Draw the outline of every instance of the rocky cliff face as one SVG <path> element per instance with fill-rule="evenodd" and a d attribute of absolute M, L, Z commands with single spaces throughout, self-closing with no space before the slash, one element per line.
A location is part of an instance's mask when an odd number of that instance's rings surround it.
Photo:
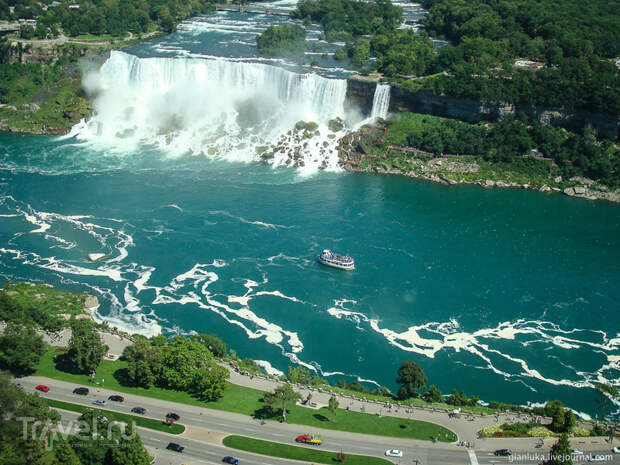
<path fill-rule="evenodd" d="M 403 89 L 392 87 L 390 101 L 390 111 L 406 111 L 458 119 L 472 123 L 483 121 L 496 121 L 506 114 L 523 112 L 531 119 L 535 119 L 544 124 L 550 124 L 563 127 L 575 131 L 580 131 L 585 124 L 590 124 L 597 130 L 600 135 L 613 140 L 618 140 L 620 133 L 620 116 L 580 111 L 568 112 L 558 108 L 535 107 L 530 105 L 516 105 L 504 103 L 484 102 L 447 96 L 440 96 L 422 92 L 410 92 Z M 376 83 L 349 78 L 347 93 L 347 102 L 360 108 L 365 115 L 370 115 Z"/>

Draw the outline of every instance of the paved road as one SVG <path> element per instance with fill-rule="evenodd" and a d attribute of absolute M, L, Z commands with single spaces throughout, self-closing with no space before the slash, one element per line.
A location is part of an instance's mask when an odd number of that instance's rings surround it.
<path fill-rule="evenodd" d="M 509 462 L 508 458 L 494 456 L 487 451 L 507 446 L 516 451 L 537 451 L 541 453 L 548 451 L 548 446 L 542 449 L 534 449 L 532 440 L 491 440 L 479 441 L 481 449 L 473 453 L 473 457 L 463 447 L 442 443 L 434 444 L 424 441 L 401 439 L 317 429 L 268 421 L 264 424 L 247 416 L 243 415 L 121 393 L 126 398 L 124 403 L 107 402 L 106 409 L 127 413 L 136 405 L 147 409 L 147 416 L 162 420 L 166 413 L 173 411 L 181 416 L 181 423 L 189 427 L 183 435 L 175 436 L 144 430 L 145 444 L 160 449 L 171 440 L 187 447 L 185 457 L 196 454 L 196 459 L 214 460 L 211 451 L 217 451 L 220 456 L 241 454 L 228 450 L 219 444 L 220 433 L 240 434 L 278 442 L 294 444 L 294 438 L 298 433 L 310 432 L 320 434 L 324 440 L 322 449 L 369 455 L 382 456 L 387 448 L 397 448 L 403 450 L 404 454 L 401 464 L 413 464 L 416 457 L 422 465 L 500 464 Z M 27 392 L 34 392 L 34 385 L 45 384 L 51 387 L 50 393 L 39 393 L 45 397 L 91 406 L 94 399 L 105 399 L 114 392 L 88 386 L 91 391 L 87 397 L 71 394 L 76 384 L 44 378 L 30 377 L 18 380 Z M 248 456 L 242 463 L 270 463 L 263 457 Z M 525 464 L 538 464 L 541 460 L 533 459 L 518 462 Z M 158 462 L 172 453 L 156 454 Z M 610 450 L 606 447 L 599 447 L 593 442 L 591 449 Z M 614 462 L 606 463 L 620 463 L 620 457 Z"/>

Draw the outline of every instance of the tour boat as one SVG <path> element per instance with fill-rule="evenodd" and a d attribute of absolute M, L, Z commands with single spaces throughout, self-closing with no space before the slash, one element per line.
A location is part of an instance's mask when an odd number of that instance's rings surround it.
<path fill-rule="evenodd" d="M 351 270 L 355 269 L 354 259 L 352 257 L 345 255 L 339 255 L 334 253 L 327 249 L 325 249 L 317 258 L 320 263 L 328 266 L 345 270 Z"/>

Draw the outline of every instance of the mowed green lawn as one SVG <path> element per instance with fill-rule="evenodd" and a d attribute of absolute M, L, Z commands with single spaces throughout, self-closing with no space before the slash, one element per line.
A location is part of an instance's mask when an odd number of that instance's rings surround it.
<path fill-rule="evenodd" d="M 260 440 L 257 439 L 233 435 L 225 437 L 223 441 L 224 445 L 231 448 L 264 455 L 294 460 L 298 460 L 317 463 L 330 464 L 338 463 L 336 452 L 321 451 L 320 449 L 313 449 Z M 343 462 L 347 465 L 393 465 L 393 463 L 385 459 L 376 457 L 348 454 L 343 451 L 347 459 Z"/>
<path fill-rule="evenodd" d="M 454 442 L 457 435 L 442 426 L 422 421 L 375 415 L 338 409 L 334 419 L 326 408 L 318 410 L 297 406 L 289 406 L 286 417 L 287 423 L 327 429 L 394 437 L 428 440 L 436 438 L 443 442 Z M 127 362 L 103 360 L 96 373 L 96 381 L 104 380 L 102 387 L 121 392 L 175 402 L 238 413 L 252 416 L 265 407 L 261 399 L 265 392 L 229 383 L 223 397 L 216 402 L 206 402 L 199 400 L 188 393 L 155 387 L 148 389 L 138 387 L 122 385 L 123 371 Z M 54 355 L 64 353 L 64 349 L 50 348 L 42 358 L 38 368 L 34 375 L 52 378 L 86 386 L 93 385 L 87 375 L 67 373 L 58 369 L 53 359 Z"/>

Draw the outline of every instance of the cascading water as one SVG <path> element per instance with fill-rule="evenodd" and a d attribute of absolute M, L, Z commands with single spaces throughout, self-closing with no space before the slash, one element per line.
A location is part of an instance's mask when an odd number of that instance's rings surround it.
<path fill-rule="evenodd" d="M 98 73 L 85 80 L 85 85 L 95 90 L 94 114 L 88 122 L 82 122 L 74 127 L 70 135 L 93 143 L 110 150 L 123 152 L 135 150 L 142 144 L 156 145 L 172 154 L 204 154 L 232 160 L 247 161 L 256 160 L 258 152 L 271 145 L 294 127 L 298 121 L 315 121 L 319 126 L 295 151 L 296 157 L 304 157 L 306 167 L 337 168 L 336 150 L 326 150 L 337 138 L 328 134 L 327 123 L 333 118 L 344 118 L 344 103 L 347 85 L 345 79 L 328 79 L 315 74 L 298 74 L 273 66 L 256 63 L 229 61 L 222 59 L 168 58 L 140 58 L 123 52 L 113 51 Z M 288 163 L 283 150 L 281 156 L 273 155 L 269 159 L 275 164 Z"/>
<path fill-rule="evenodd" d="M 389 107 L 390 99 L 390 85 L 377 83 L 373 99 L 373 104 L 370 118 L 374 121 L 379 118 L 385 119 L 387 116 Z"/>

